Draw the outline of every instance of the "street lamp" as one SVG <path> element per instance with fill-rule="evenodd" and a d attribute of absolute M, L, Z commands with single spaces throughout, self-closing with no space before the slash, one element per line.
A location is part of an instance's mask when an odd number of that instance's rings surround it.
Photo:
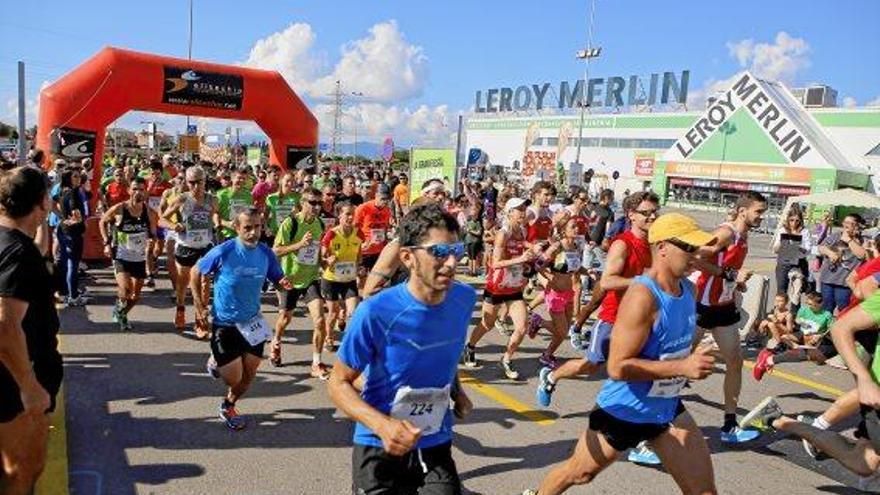
<path fill-rule="evenodd" d="M 576 163 L 580 163 L 584 121 L 585 117 L 585 108 L 590 104 L 587 100 L 588 94 L 588 78 L 589 60 L 600 56 L 601 52 L 601 47 L 588 47 L 575 53 L 577 59 L 585 60 L 584 76 L 582 90 L 582 97 L 580 103 L 580 118 L 577 149 L 576 154 Z"/>

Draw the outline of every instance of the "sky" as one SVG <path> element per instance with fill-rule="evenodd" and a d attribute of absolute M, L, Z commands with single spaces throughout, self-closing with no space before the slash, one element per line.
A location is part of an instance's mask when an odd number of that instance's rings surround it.
<path fill-rule="evenodd" d="M 401 1 L 194 0 L 193 59 L 278 70 L 318 117 L 322 143 L 329 139 L 334 110 L 327 97 L 338 79 L 347 95 L 342 122 L 343 141 L 377 141 L 391 135 L 398 144 L 442 146 L 453 144 L 458 115 L 471 113 L 476 90 L 545 82 L 575 81 L 583 75 L 583 62 L 575 59 L 575 52 L 587 45 L 591 0 L 543 2 L 489 0 Z M 700 108 L 705 95 L 724 88 L 742 70 L 794 86 L 823 82 L 838 90 L 840 106 L 880 105 L 880 66 L 873 60 L 880 43 L 880 1 L 837 0 L 833 3 L 778 0 L 697 1 L 595 0 L 592 45 L 602 47 L 602 56 L 590 62 L 590 78 L 690 70 L 689 107 Z M 149 2 L 40 0 L 7 5 L 0 24 L 0 122 L 16 123 L 17 60 L 26 61 L 28 126 L 35 124 L 39 103 L 38 92 L 107 45 L 185 58 L 187 54 L 189 0 L 153 0 Z M 184 130 L 182 117 L 132 112 L 122 117 L 116 124 L 138 130 L 143 120 L 159 120 L 163 131 L 172 133 Z M 243 134 L 259 132 L 253 123 L 199 118 L 200 129 L 220 133 L 228 124 L 242 129 Z"/>

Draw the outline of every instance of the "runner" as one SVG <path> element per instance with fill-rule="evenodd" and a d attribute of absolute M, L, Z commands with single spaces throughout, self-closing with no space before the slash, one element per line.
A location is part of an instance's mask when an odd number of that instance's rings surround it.
<path fill-rule="evenodd" d="M 873 359 L 870 368 L 863 363 L 856 350 L 856 335 L 868 333 L 877 336 L 880 320 L 880 292 L 874 292 L 868 299 L 841 317 L 833 326 L 831 332 L 834 343 L 849 370 L 855 375 L 861 420 L 856 430 L 856 440 L 855 445 L 842 435 L 808 424 L 804 421 L 785 416 L 774 397 L 767 397 L 743 418 L 742 426 L 767 427 L 797 436 L 808 442 L 827 455 L 837 460 L 847 469 L 859 475 L 859 489 L 873 491 L 877 488 L 868 484 L 875 481 L 876 472 L 880 466 L 880 392 L 880 361 Z"/>
<path fill-rule="evenodd" d="M 117 166 L 107 181 L 102 184 L 102 196 L 103 208 L 105 211 L 111 207 L 128 199 L 129 180 L 127 176 L 126 170 L 131 168 L 126 166 Z"/>
<path fill-rule="evenodd" d="M 171 181 L 172 186 L 164 191 L 160 200 L 158 211 L 158 221 L 165 232 L 165 240 L 164 247 L 166 258 L 166 268 L 168 272 L 174 294 L 170 296 L 176 302 L 176 286 L 178 278 L 175 254 L 177 234 L 173 229 L 173 225 L 179 222 L 179 212 L 172 215 L 171 219 L 174 223 L 169 225 L 162 216 L 162 213 L 168 209 L 169 205 L 175 201 L 177 197 L 188 190 L 185 178 L 185 172 L 189 167 L 185 166 L 184 171 L 175 176 Z"/>
<path fill-rule="evenodd" d="M 263 280 L 268 277 L 272 282 L 290 288 L 275 256 L 267 246 L 259 242 L 261 226 L 261 214 L 254 206 L 239 210 L 231 223 L 238 235 L 213 248 L 199 260 L 191 282 L 191 287 L 198 320 L 207 321 L 207 301 L 201 290 L 206 277 L 211 276 L 214 280 L 212 310 L 211 353 L 207 365 L 208 373 L 215 378 L 221 377 L 229 389 L 219 408 L 219 415 L 229 429 L 240 430 L 246 426 L 245 418 L 239 415 L 236 406 L 238 400 L 247 392 L 262 360 L 265 342 L 271 338 L 270 327 L 260 312 L 260 296 Z"/>
<path fill-rule="evenodd" d="M 356 190 L 356 179 L 354 175 L 348 174 L 343 177 L 342 184 L 343 184 L 341 193 L 337 197 L 337 202 L 346 202 L 356 207 L 364 203 L 364 198 Z"/>
<path fill-rule="evenodd" d="M 480 340 L 494 325 L 500 306 L 506 305 L 514 324 L 514 331 L 510 337 L 500 364 L 506 377 L 512 380 L 518 380 L 521 376 L 510 361 L 524 338 L 526 330 L 527 307 L 523 298 L 523 292 L 528 282 L 523 274 L 525 265 L 530 265 L 537 255 L 537 248 L 530 247 L 526 242 L 525 221 L 527 208 L 530 204 L 529 200 L 518 198 L 511 198 L 506 202 L 504 210 L 507 215 L 507 226 L 499 230 L 494 241 L 492 261 L 488 268 L 481 319 L 472 332 L 462 357 L 465 366 L 477 367 L 475 349 Z"/>
<path fill-rule="evenodd" d="M 623 297 L 612 335 L 608 360 L 609 379 L 603 384 L 590 417 L 589 429 L 581 435 L 571 457 L 548 473 L 537 492 L 526 490 L 524 494 L 557 495 L 576 485 L 588 483 L 618 458 L 621 452 L 646 440 L 655 449 L 663 464 L 683 493 L 708 494 L 716 493 L 713 470 L 709 449 L 701 431 L 683 405 L 678 395 L 688 379 L 702 380 L 712 373 L 714 360 L 709 347 L 701 347 L 691 354 L 691 345 L 695 332 L 695 301 L 693 284 L 685 278 L 692 269 L 698 248 L 713 241 L 712 235 L 701 231 L 693 220 L 683 215 L 672 213 L 657 218 L 650 227 L 649 238 L 653 262 L 646 273 L 637 277 Z"/>
<path fill-rule="evenodd" d="M 154 161 L 150 165 L 150 173 L 148 182 L 146 184 L 147 198 L 147 203 L 151 212 L 157 217 L 161 213 L 159 209 L 164 192 L 172 187 L 172 183 L 164 178 L 164 168 L 162 162 Z M 148 255 L 147 260 L 147 278 L 144 285 L 151 288 L 155 287 L 155 276 L 157 269 L 156 264 L 165 242 L 166 232 L 165 228 L 157 227 L 155 235 L 150 238 Z"/>
<path fill-rule="evenodd" d="M 339 225 L 326 232 L 321 241 L 321 251 L 324 268 L 321 283 L 321 292 L 327 304 L 327 349 L 336 350 L 335 338 L 333 333 L 338 324 L 339 331 L 344 331 L 347 323 L 346 319 L 351 317 L 359 300 L 357 288 L 357 268 L 359 264 L 361 240 L 357 231 L 354 227 L 354 206 L 347 203 L 339 203 L 336 208 Z"/>
<path fill-rule="evenodd" d="M 288 170 L 282 175 L 279 185 L 279 191 L 268 195 L 265 202 L 264 214 L 266 229 L 264 236 L 266 244 L 271 246 L 274 245 L 274 239 L 281 221 L 290 216 L 292 212 L 297 210 L 301 199 L 301 194 L 294 190 L 295 184 L 295 177 L 293 172 Z"/>
<path fill-rule="evenodd" d="M 60 326 L 52 291 L 51 259 L 45 259 L 33 241 L 40 224 L 44 224 L 51 206 L 45 173 L 32 167 L 20 167 L 0 174 L 0 399 L 0 492 L 13 495 L 34 493 L 34 486 L 46 463 L 51 417 L 63 376 L 62 358 L 59 352 L 57 335 Z"/>
<path fill-rule="evenodd" d="M 186 170 L 185 175 L 189 191 L 177 195 L 162 215 L 163 220 L 176 234 L 175 256 L 177 276 L 175 287 L 176 305 L 174 323 L 179 332 L 183 332 L 186 326 L 185 303 L 186 288 L 191 286 L 191 270 L 198 260 L 212 248 L 214 239 L 212 232 L 212 220 L 218 208 L 216 198 L 205 191 L 206 175 L 201 166 L 195 166 Z M 207 320 L 201 319 L 196 315 L 194 328 L 197 338 L 204 339 L 210 335 Z M 200 295 L 206 298 L 208 285 L 206 280 Z"/>
<path fill-rule="evenodd" d="M 359 274 L 359 286 L 363 287 L 367 275 L 373 268 L 382 250 L 388 242 L 388 233 L 391 221 L 390 200 L 390 189 L 383 184 L 378 188 L 376 198 L 366 202 L 356 208 L 354 220 L 364 242 L 361 247 L 361 264 Z"/>
<path fill-rule="evenodd" d="M 278 296 L 282 302 L 274 329 L 274 337 L 271 343 L 270 354 L 270 362 L 275 366 L 282 366 L 281 347 L 283 334 L 289 324 L 297 302 L 301 297 L 308 310 L 313 326 L 311 376 L 324 380 L 329 377 L 329 368 L 322 363 L 321 356 L 327 337 L 326 321 L 323 314 L 324 301 L 321 295 L 319 277 L 320 241 L 324 232 L 324 227 L 317 215 L 321 204 L 321 195 L 317 189 L 309 188 L 304 191 L 300 205 L 300 213 L 291 215 L 282 221 L 275 238 L 273 250 L 280 261 L 285 276 L 290 282 L 291 288 Z"/>
<path fill-rule="evenodd" d="M 454 281 L 456 265 L 465 252 L 458 238 L 458 226 L 455 220 L 436 205 L 428 204 L 411 208 L 400 227 L 401 258 L 412 275 L 406 284 L 400 284 L 369 299 L 356 310 L 339 351 L 329 386 L 330 396 L 337 406 L 356 421 L 352 459 L 352 493 L 366 493 L 459 495 L 463 490 L 451 452 L 453 414 L 462 419 L 473 407 L 457 380 L 457 361 L 462 349 L 476 298 L 474 288 Z M 363 372 L 366 377 L 364 389 L 360 394 L 355 384 Z M 395 338 L 387 338 L 393 329 Z"/>
<path fill-rule="evenodd" d="M 235 169 L 232 175 L 232 181 L 229 187 L 220 190 L 217 194 L 218 209 L 214 219 L 215 225 L 220 231 L 220 238 L 221 242 L 235 237 L 236 233 L 232 224 L 237 212 L 253 206 L 254 202 L 249 188 L 246 187 L 246 183 L 249 173 L 248 169 L 244 167 L 240 167 Z"/>
<path fill-rule="evenodd" d="M 146 180 L 137 176 L 129 185 L 129 199 L 110 208 L 99 221 L 99 230 L 104 243 L 104 254 L 113 260 L 114 272 L 117 285 L 117 300 L 112 315 L 113 321 L 118 323 L 123 331 L 132 330 L 128 315 L 139 299 L 147 275 L 146 266 L 150 250 L 150 242 L 156 235 L 157 216 L 146 204 Z"/>
<path fill-rule="evenodd" d="M 332 184 L 325 184 L 322 191 L 320 208 L 318 214 L 324 225 L 325 229 L 330 229 L 336 226 L 337 220 L 337 214 L 335 206 L 336 190 L 335 186 Z"/>
<path fill-rule="evenodd" d="M 750 191 L 741 194 L 735 204 L 736 220 L 724 223 L 712 234 L 719 240 L 714 244 L 701 249 L 701 256 L 705 261 L 699 263 L 700 275 L 697 282 L 698 292 L 697 312 L 699 329 L 697 342 L 701 341 L 704 333 L 710 330 L 725 363 L 724 396 L 724 422 L 720 433 L 721 441 L 727 443 L 740 443 L 755 439 L 760 433 L 755 430 L 744 430 L 737 425 L 736 410 L 741 388 L 743 362 L 738 325 L 741 316 L 734 297 L 736 291 L 745 291 L 745 284 L 753 272 L 741 269 L 748 253 L 748 230 L 758 227 L 767 208 L 767 200 L 759 193 Z"/>
<path fill-rule="evenodd" d="M 607 265 L 598 284 L 604 295 L 601 300 L 598 318 L 592 330 L 588 348 L 583 349 L 585 357 L 568 360 L 556 369 L 549 367 L 542 368 L 539 373 L 539 382 L 536 394 L 538 404 L 546 408 L 550 405 L 553 393 L 560 380 L 573 378 L 583 374 L 594 375 L 607 360 L 611 331 L 615 324 L 620 306 L 620 302 L 628 288 L 634 284 L 637 277 L 643 273 L 651 264 L 651 251 L 648 242 L 649 231 L 658 214 L 659 208 L 659 199 L 653 192 L 639 192 L 625 198 L 623 206 L 632 222 L 631 229 L 618 236 L 612 244 L 607 257 Z"/>

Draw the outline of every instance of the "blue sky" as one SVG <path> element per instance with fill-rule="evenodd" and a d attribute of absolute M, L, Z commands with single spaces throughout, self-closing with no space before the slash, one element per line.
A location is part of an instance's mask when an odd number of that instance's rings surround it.
<path fill-rule="evenodd" d="M 370 101 L 352 99 L 343 122 L 348 130 L 357 126 L 363 136 L 378 139 L 387 133 L 415 142 L 447 139 L 458 112 L 469 110 L 477 89 L 576 79 L 583 71 L 573 53 L 586 43 L 589 1 L 527 2 L 491 1 L 253 1 L 195 0 L 194 58 L 224 63 L 245 63 L 280 70 L 300 93 L 304 93 L 325 127 L 330 116 L 318 97 L 326 91 L 326 81 L 343 76 L 345 88 L 374 94 Z M 618 0 L 597 0 L 595 41 L 605 51 L 590 69 L 597 77 L 690 69 L 692 96 L 746 68 L 796 84 L 824 82 L 838 89 L 842 103 L 863 105 L 880 100 L 880 67 L 872 60 L 880 41 L 880 1 L 837 1 L 833 4 L 798 1 L 741 0 L 734 2 Z M 29 111 L 34 110 L 40 84 L 57 78 L 106 45 L 186 57 L 188 1 L 184 0 L 155 0 L 151 2 L 38 0 L 6 6 L 0 25 L 0 119 L 9 122 L 15 119 L 16 59 L 28 62 Z M 125 116 L 121 124 L 136 127 L 141 115 Z M 264 40 L 264 52 L 251 52 L 258 40 Z M 168 127 L 179 125 L 180 120 L 170 119 Z"/>

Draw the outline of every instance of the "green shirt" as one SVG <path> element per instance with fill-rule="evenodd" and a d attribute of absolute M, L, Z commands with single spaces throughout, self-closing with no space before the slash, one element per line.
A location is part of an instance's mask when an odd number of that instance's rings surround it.
<path fill-rule="evenodd" d="M 234 213 L 241 209 L 253 206 L 254 202 L 251 194 L 249 190 L 243 189 L 233 194 L 232 188 L 221 189 L 217 194 L 218 202 L 218 212 L 222 220 L 228 221 L 233 220 Z M 235 237 L 236 233 L 233 229 L 222 227 L 221 232 L 224 239 Z"/>
<path fill-rule="evenodd" d="M 303 247 L 297 252 L 288 254 L 280 258 L 282 269 L 286 277 L 290 278 L 294 288 L 301 289 L 306 287 L 319 278 L 320 241 L 323 235 L 323 224 L 317 216 L 311 223 L 305 223 L 302 214 L 295 215 L 297 221 L 296 232 L 293 231 L 293 217 L 287 217 L 281 223 L 275 239 L 275 247 L 286 246 L 299 242 L 308 231 L 312 233 L 312 243 Z"/>
<path fill-rule="evenodd" d="M 812 310 L 804 304 L 798 311 L 795 321 L 800 331 L 806 336 L 821 334 L 827 333 L 833 321 L 833 317 L 830 312 L 823 310 L 817 313 Z"/>
<path fill-rule="evenodd" d="M 272 235 L 276 235 L 280 222 L 290 216 L 291 212 L 298 209 L 301 197 L 299 193 L 293 192 L 284 196 L 283 201 L 279 192 L 275 192 L 267 196 L 265 202 L 268 214 L 267 225 L 267 229 Z"/>

